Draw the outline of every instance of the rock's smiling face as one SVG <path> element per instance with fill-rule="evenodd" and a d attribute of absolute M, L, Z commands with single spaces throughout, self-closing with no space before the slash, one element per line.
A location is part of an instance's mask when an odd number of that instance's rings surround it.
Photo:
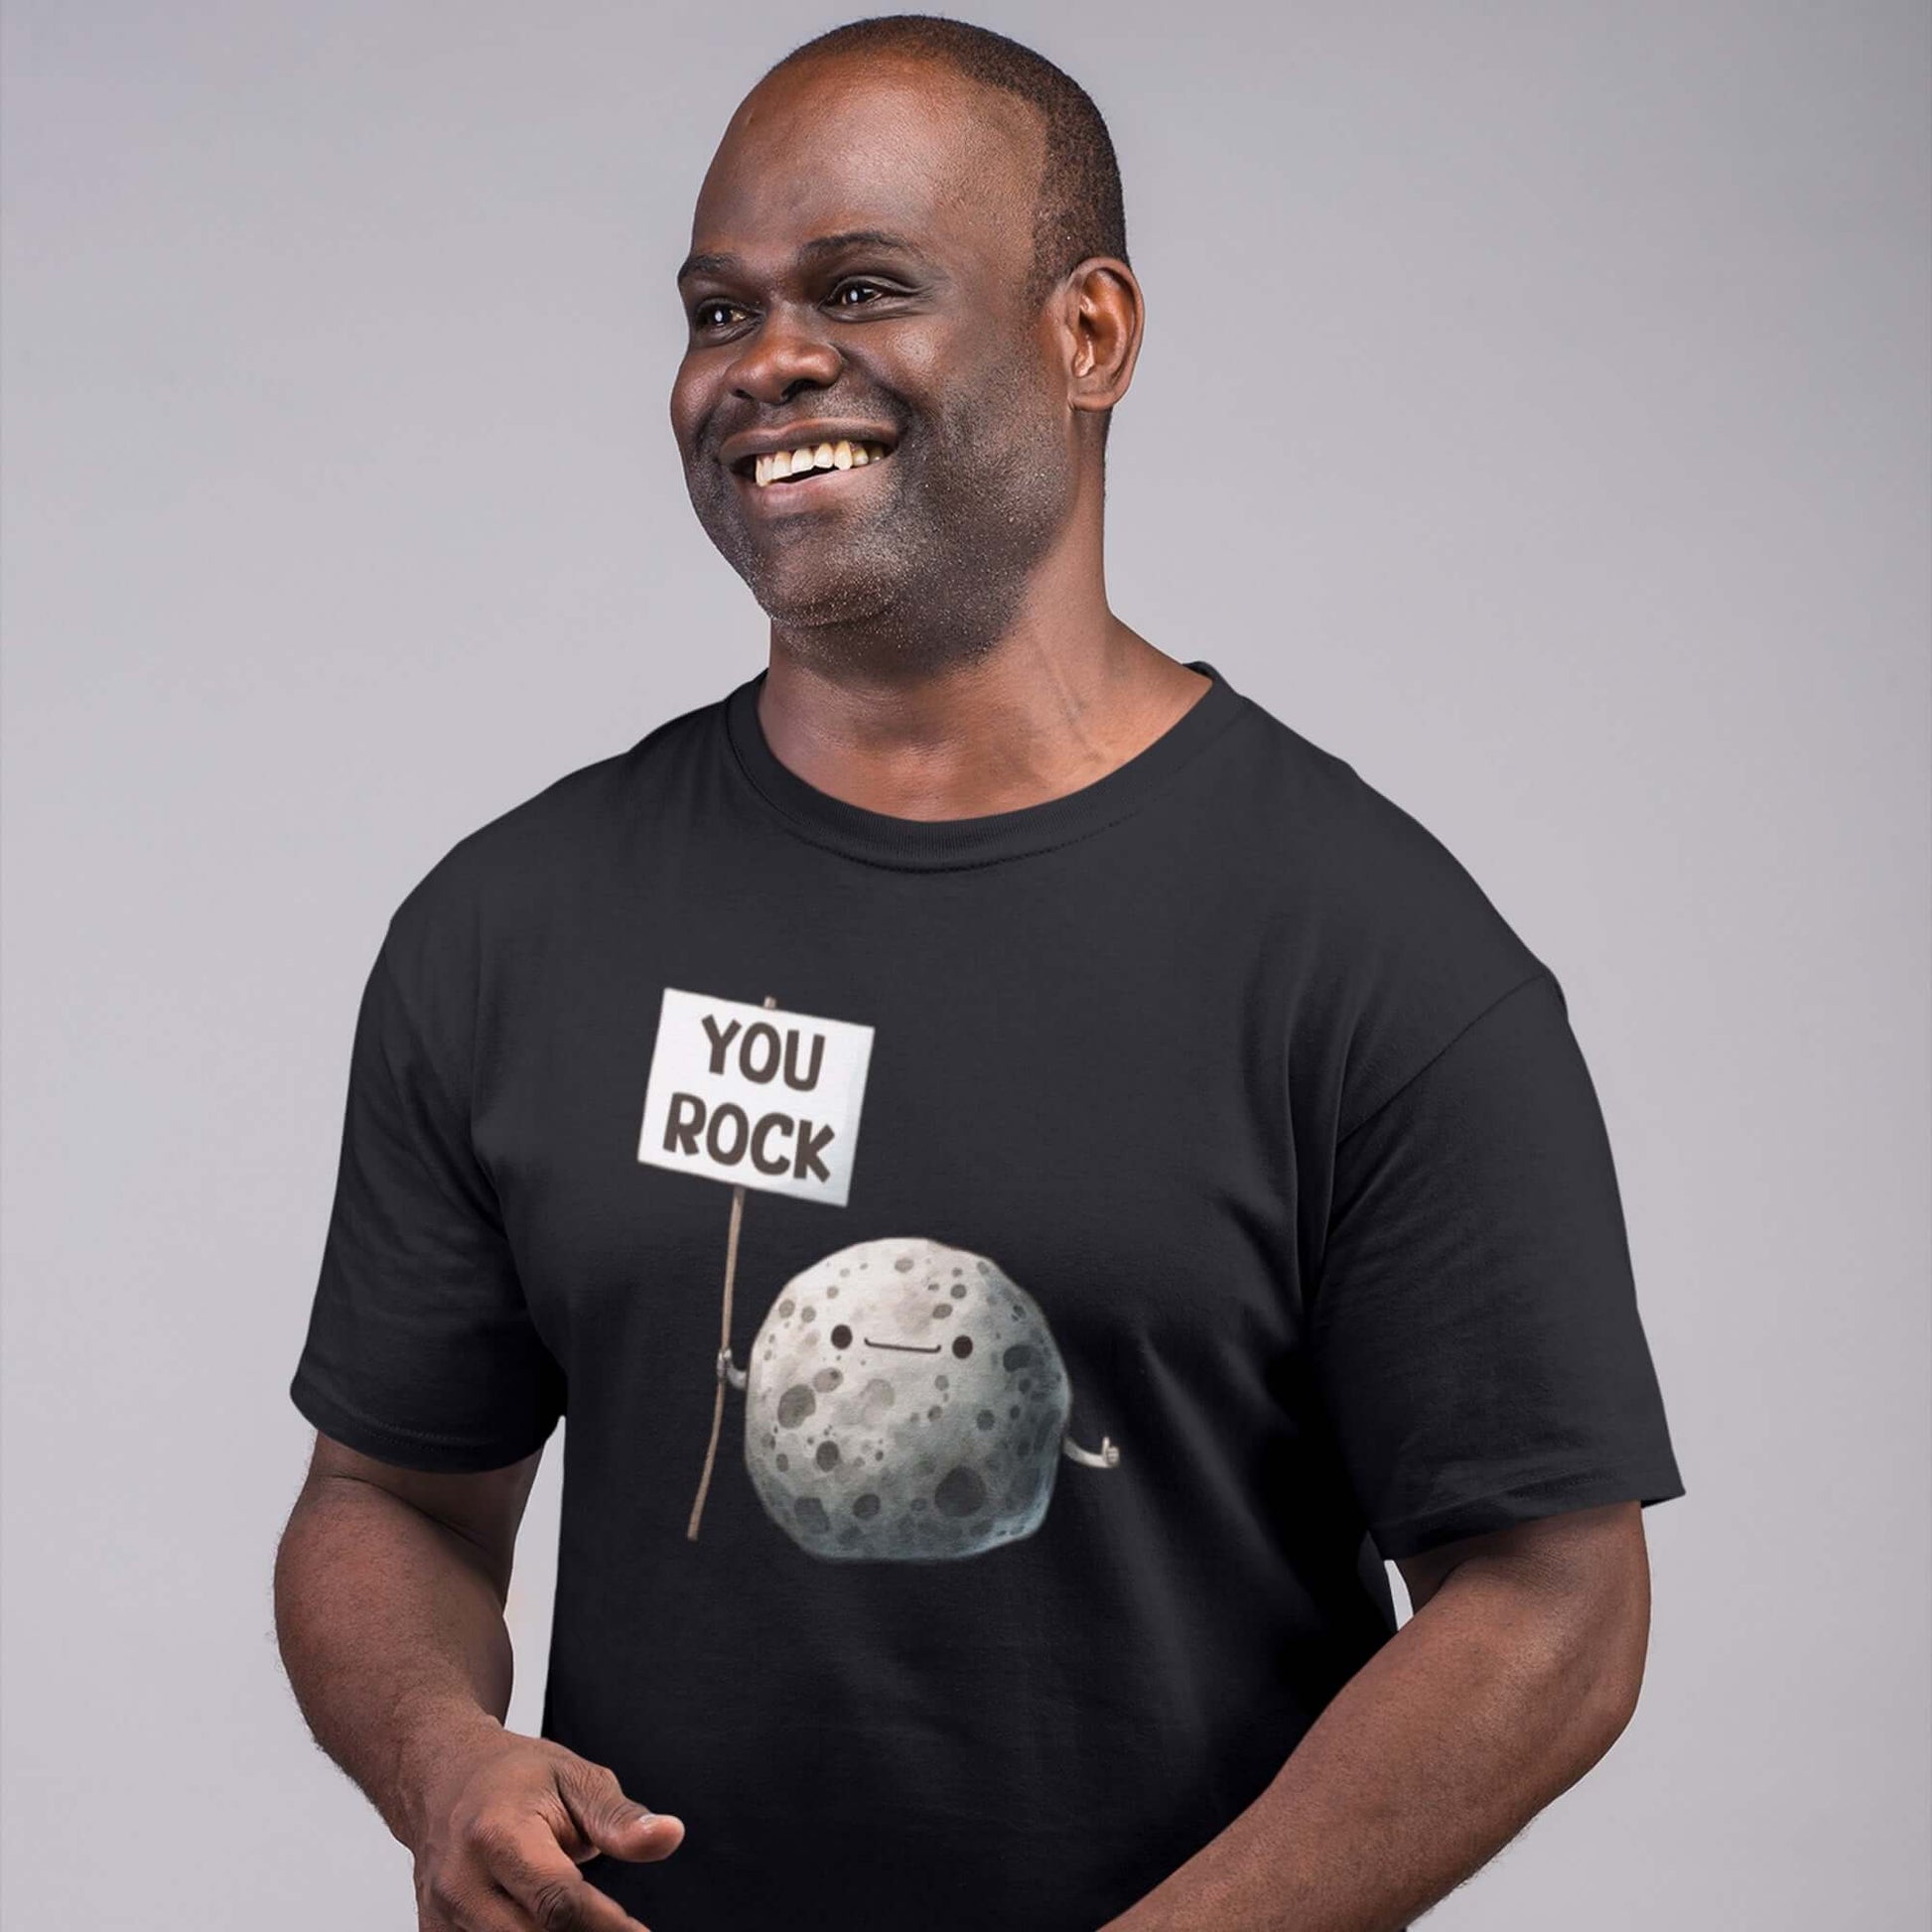
<path fill-rule="evenodd" d="M 839 1364 L 870 1362 L 866 1350 L 968 1361 L 991 1336 L 974 1330 L 983 1324 L 989 1307 L 984 1292 L 975 1297 L 962 1264 L 955 1264 L 943 1275 L 915 1281 L 916 1265 L 913 1255 L 901 1253 L 876 1283 L 866 1257 L 845 1266 L 842 1279 L 825 1283 L 823 1340 Z M 898 1374 L 898 1365 L 884 1361 L 876 1365 L 883 1373 Z M 807 1290 L 801 1306 L 814 1307 Z"/>
<path fill-rule="evenodd" d="M 859 1244 L 828 1257 L 786 1284 L 754 1341 L 749 1371 L 746 1449 L 749 1473 L 769 1515 L 803 1547 L 818 1555 L 859 1559 L 935 1558 L 974 1554 L 1030 1533 L 1044 1515 L 1071 1397 L 1055 1344 L 1036 1304 L 990 1261 L 925 1239 L 899 1238 Z"/>

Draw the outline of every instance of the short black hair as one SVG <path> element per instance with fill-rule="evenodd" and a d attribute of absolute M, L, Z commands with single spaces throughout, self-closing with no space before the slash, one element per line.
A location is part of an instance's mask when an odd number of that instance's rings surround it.
<path fill-rule="evenodd" d="M 897 54 L 927 60 L 971 79 L 1021 97 L 1039 110 L 1045 130 L 1045 162 L 1035 210 L 1033 259 L 1025 294 L 1027 308 L 1036 309 L 1060 279 L 1084 258 L 1105 256 L 1127 261 L 1123 191 L 1117 159 L 1107 124 L 1089 94 L 1057 66 L 1019 42 L 977 25 L 931 13 L 869 17 L 835 27 L 793 49 L 766 70 L 769 74 L 811 56 Z"/>

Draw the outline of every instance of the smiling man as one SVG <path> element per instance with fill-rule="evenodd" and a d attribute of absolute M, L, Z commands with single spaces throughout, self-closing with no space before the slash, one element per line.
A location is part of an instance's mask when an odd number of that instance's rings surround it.
<path fill-rule="evenodd" d="M 1030 50 L 961 22 L 902 15 L 838 28 L 782 60 L 738 107 L 704 180 L 677 287 L 690 327 L 670 413 L 696 516 L 770 621 L 759 673 L 503 813 L 434 864 L 390 919 L 358 1015 L 334 1210 L 293 1397 L 318 1439 L 276 1565 L 282 1654 L 310 1725 L 412 1853 L 424 1931 L 1394 1932 L 1471 1872 L 1609 1748 L 1636 1707 L 1650 1607 L 1641 1506 L 1683 1494 L 1636 1302 L 1609 1146 L 1558 982 L 1438 840 L 1201 659 L 1169 656 L 1112 615 L 1103 574 L 1104 450 L 1145 327 L 1108 131 L 1085 92 Z M 567 1412 L 562 1540 L 541 1736 L 506 1731 L 511 1660 L 503 1612 L 518 1522 L 543 1446 Z M 1383 1560 L 1399 1567 L 1417 1610 L 1399 1629 Z"/>

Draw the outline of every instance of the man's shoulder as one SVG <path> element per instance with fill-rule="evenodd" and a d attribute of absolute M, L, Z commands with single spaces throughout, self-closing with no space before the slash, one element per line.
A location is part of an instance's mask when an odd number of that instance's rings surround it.
<path fill-rule="evenodd" d="M 718 697 L 666 719 L 624 749 L 574 767 L 499 811 L 456 840 L 422 871 L 389 917 L 389 949 L 458 947 L 551 918 L 572 902 L 607 890 L 657 815 L 658 802 L 692 759 L 703 755 L 725 699 Z"/>
<path fill-rule="evenodd" d="M 1468 864 L 1413 811 L 1363 775 L 1351 761 L 1314 742 L 1252 700 L 1249 810 L 1263 834 L 1250 848 L 1295 902 L 1331 920 L 1336 937 L 1361 939 L 1402 927 L 1436 929 L 1445 942 L 1507 929 L 1500 913 Z"/>
<path fill-rule="evenodd" d="M 1478 880 L 1482 856 L 1466 861 L 1413 811 L 1337 756 L 1256 705 L 1253 807 L 1268 830 L 1252 847 L 1266 871 L 1282 932 L 1289 936 L 1310 990 L 1309 1024 L 1336 1030 L 1350 1040 L 1350 1117 L 1361 1118 L 1390 1089 L 1488 1007 L 1549 969 Z"/>

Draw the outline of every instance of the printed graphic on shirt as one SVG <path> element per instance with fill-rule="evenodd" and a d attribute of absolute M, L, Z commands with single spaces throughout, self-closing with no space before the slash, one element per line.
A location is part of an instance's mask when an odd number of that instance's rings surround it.
<path fill-rule="evenodd" d="M 830 1255 L 787 1282 L 756 1334 L 747 1371 L 746 1459 L 752 1482 L 769 1518 L 807 1552 L 834 1560 L 931 1560 L 973 1556 L 1031 1535 L 1045 1517 L 1061 1455 L 1090 1466 L 1113 1467 L 1120 1450 L 1105 1437 L 1098 1452 L 1079 1448 L 1066 1433 L 1073 1396 L 1057 1345 L 1038 1304 L 990 1259 L 927 1239 L 904 1236 L 861 1242 Z"/>
<path fill-rule="evenodd" d="M 1041 1307 L 990 1258 L 921 1237 L 884 1237 L 841 1248 L 792 1278 L 774 1299 L 741 1369 L 731 1347 L 738 1235 L 747 1189 L 781 1192 L 842 1207 L 848 1202 L 874 1029 L 865 1025 L 665 988 L 636 1156 L 641 1163 L 732 1183 L 712 1432 L 686 1536 L 698 1537 L 730 1389 L 746 1393 L 745 1461 L 754 1489 L 770 1520 L 808 1554 L 834 1561 L 940 1561 L 982 1554 L 1032 1535 L 1045 1518 L 1061 1456 L 1091 1467 L 1114 1468 L 1121 1452 L 1107 1437 L 1091 1451 L 1067 1434 L 1073 1392 Z"/>
<path fill-rule="evenodd" d="M 660 1168 L 843 1206 L 848 1198 L 874 1029 L 868 1026 L 798 1014 L 665 988 L 647 1087 L 637 1159 Z"/>

